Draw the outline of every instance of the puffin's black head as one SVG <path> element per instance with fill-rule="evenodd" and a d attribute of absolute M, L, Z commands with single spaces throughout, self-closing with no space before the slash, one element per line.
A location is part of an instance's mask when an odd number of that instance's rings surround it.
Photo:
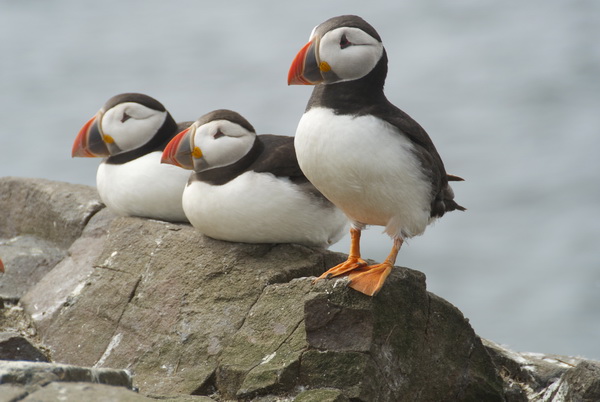
<path fill-rule="evenodd" d="M 136 93 L 124 93 L 111 97 L 95 116 L 86 123 L 80 131 L 73 146 L 72 156 L 112 156 L 143 148 L 154 148 L 169 140 L 176 130 L 176 124 L 164 106 L 157 100 L 147 95 Z"/>
<path fill-rule="evenodd" d="M 385 78 L 387 60 L 381 38 L 374 28 L 360 17 L 352 15 L 344 15 L 329 19 L 316 27 L 311 34 L 310 41 L 302 48 L 293 61 L 288 74 L 288 85 L 298 84 L 313 85 L 321 83 L 328 84 L 361 79 L 367 75 L 379 65 L 384 64 L 383 78 Z"/>
<path fill-rule="evenodd" d="M 246 130 L 250 132 L 255 133 L 255 129 L 243 116 L 236 112 L 231 110 L 225 109 L 219 109 L 208 113 L 199 118 L 196 122 L 199 127 L 210 122 L 220 120 L 225 120 L 238 125 L 242 127 Z"/>
<path fill-rule="evenodd" d="M 147 95 L 139 93 L 123 93 L 114 96 L 107 100 L 103 107 L 104 110 L 108 110 L 120 104 L 125 103 L 136 103 L 158 112 L 163 112 L 167 111 L 163 104 L 157 100 Z"/>

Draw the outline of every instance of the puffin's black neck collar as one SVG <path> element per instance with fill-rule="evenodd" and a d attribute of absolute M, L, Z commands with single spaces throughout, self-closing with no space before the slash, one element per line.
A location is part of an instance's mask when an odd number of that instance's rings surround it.
<path fill-rule="evenodd" d="M 307 106 L 307 111 L 313 107 L 326 107 L 334 110 L 335 114 L 364 114 L 366 109 L 369 109 L 372 105 L 387 101 L 383 91 L 385 80 L 387 73 L 387 57 L 385 49 L 381 58 L 375 67 L 371 72 L 361 79 L 330 84 L 320 84 L 315 87 Z"/>

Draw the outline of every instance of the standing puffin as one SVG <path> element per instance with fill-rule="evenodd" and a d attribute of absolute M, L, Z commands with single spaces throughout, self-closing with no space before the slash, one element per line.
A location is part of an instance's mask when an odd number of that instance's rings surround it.
<path fill-rule="evenodd" d="M 347 227 L 348 222 L 344 214 L 318 192 L 308 181 L 299 168 L 294 149 L 293 137 L 274 135 L 257 135 L 252 125 L 242 116 L 232 110 L 216 110 L 203 116 L 171 141 L 163 153 L 162 162 L 194 170 L 183 194 L 183 208 L 191 224 L 206 236 L 227 241 L 253 243 L 296 243 L 310 246 L 327 247 L 340 239 Z"/>
<path fill-rule="evenodd" d="M 123 93 L 110 98 L 95 116 L 86 123 L 79 132 L 72 148 L 72 157 L 106 157 L 99 166 L 96 179 L 100 197 L 110 210 L 118 215 L 143 217 L 178 222 L 187 222 L 181 203 L 181 197 L 190 173 L 174 167 L 162 165 L 160 161 L 163 149 L 178 132 L 189 126 L 191 122 L 177 124 L 162 104 L 150 96 L 137 93 Z"/>
<path fill-rule="evenodd" d="M 332 18 L 317 26 L 313 31 L 309 41 L 296 56 L 289 71 L 288 84 L 316 85 L 298 125 L 295 137 L 295 147 L 301 169 L 314 186 L 345 213 L 351 221 L 351 245 L 348 260 L 328 270 L 317 279 L 348 275 L 350 280 L 349 287 L 371 296 L 379 291 L 392 268 L 404 239 L 422 234 L 428 224 L 448 211 L 466 209 L 454 202 L 454 194 L 447 181 L 463 180 L 456 176 L 447 175 L 443 163 L 430 138 L 422 127 L 408 115 L 388 101 L 383 90 L 387 69 L 387 56 L 380 37 L 373 27 L 358 16 L 345 15 Z M 360 256 L 360 234 L 365 225 L 381 225 L 393 240 L 393 248 L 384 263 L 369 266 Z"/>

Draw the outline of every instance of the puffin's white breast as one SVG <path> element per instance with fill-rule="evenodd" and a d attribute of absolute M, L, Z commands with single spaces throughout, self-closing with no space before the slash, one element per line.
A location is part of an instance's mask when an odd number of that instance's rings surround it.
<path fill-rule="evenodd" d="M 320 107 L 311 109 L 302 116 L 295 137 L 295 147 L 301 169 L 317 189 L 347 214 L 349 218 L 359 223 L 386 226 L 385 232 L 392 236 L 409 237 L 423 233 L 430 220 L 431 187 L 420 167 L 420 163 L 412 151 L 414 145 L 392 125 L 373 116 L 360 116 L 336 115 L 329 109 Z"/>
<path fill-rule="evenodd" d="M 183 197 L 183 207 L 190 222 L 201 232 L 213 238 L 236 242 L 259 243 L 295 243 L 325 247 L 339 240 L 346 229 L 347 219 L 340 210 L 305 192 L 285 178 L 278 178 L 271 174 L 248 171 L 224 185 L 213 185 L 198 181 L 191 182 L 185 189 Z"/>
<path fill-rule="evenodd" d="M 177 222 L 187 222 L 182 206 L 181 199 L 185 186 L 190 175 L 190 171 L 175 166 L 160 163 L 161 152 L 153 152 L 123 164 L 109 164 L 102 162 L 97 172 L 97 187 L 100 197 L 110 210 L 119 215 L 138 216 Z"/>

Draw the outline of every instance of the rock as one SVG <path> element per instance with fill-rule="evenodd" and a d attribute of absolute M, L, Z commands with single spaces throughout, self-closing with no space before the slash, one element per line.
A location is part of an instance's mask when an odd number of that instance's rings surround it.
<path fill-rule="evenodd" d="M 0 280 L 0 297 L 15 304 L 27 290 L 41 279 L 60 261 L 66 256 L 67 250 L 57 246 L 54 242 L 28 235 L 14 237 L 8 240 L 2 240 L 0 244 L 0 250 L 2 250 L 2 257 L 6 261 L 10 268 L 2 276 Z"/>
<path fill-rule="evenodd" d="M 5 211 L 0 217 L 0 238 L 9 238 L 17 236 L 29 235 L 52 241 L 61 247 L 68 248 L 80 235 L 84 227 L 92 216 L 103 207 L 95 189 L 88 186 L 57 182 L 42 179 L 3 177 L 0 181 L 0 211 Z"/>
<path fill-rule="evenodd" d="M 0 361 L 0 384 L 9 384 L 18 385 L 24 387 L 29 393 L 50 383 L 58 381 L 65 382 L 85 382 L 111 385 L 131 388 L 131 376 L 126 370 L 116 370 L 101 368 L 88 368 L 62 364 L 15 361 Z"/>
<path fill-rule="evenodd" d="M 84 383 L 76 382 L 72 383 L 58 382 L 54 382 L 30 394 L 22 400 L 23 402 L 56 401 L 66 400 L 71 401 L 116 402 L 140 402 L 157 401 L 125 388 L 101 384 Z"/>
<path fill-rule="evenodd" d="M 301 355 L 307 347 L 304 320 L 304 300 L 308 295 L 312 285 L 310 279 L 298 279 L 285 284 L 268 286 L 247 314 L 247 318 L 220 355 L 215 387 L 227 398 L 246 398 L 269 393 L 279 393 L 292 390 L 298 383 Z"/>
<path fill-rule="evenodd" d="M 137 218 L 115 217 L 100 206 L 94 189 L 79 190 L 68 184 L 33 180 L 0 179 L 0 184 L 44 212 L 42 216 L 53 215 L 59 229 L 32 229 L 23 218 L 0 217 L 0 222 L 10 222 L 10 230 L 0 231 L 2 238 L 42 240 L 66 253 L 62 259 L 27 290 L 20 300 L 24 311 L 15 306 L 2 310 L 4 317 L 26 313 L 31 316 L 43 345 L 51 350 L 53 360 L 94 370 L 111 367 L 130 370 L 140 395 L 121 387 L 118 392 L 125 398 L 181 401 L 242 400 L 259 402 L 284 401 L 403 401 L 478 400 L 493 401 L 598 400 L 599 363 L 582 359 L 514 352 L 478 337 L 458 309 L 426 290 L 424 274 L 396 266 L 381 292 L 373 299 L 347 288 L 345 280 L 326 280 L 313 284 L 313 277 L 343 259 L 344 255 L 297 245 L 239 244 L 212 240 L 197 233 L 191 226 Z M 45 397 L 37 387 L 29 397 L 49 401 L 59 393 L 95 401 L 103 386 L 77 384 L 90 378 L 63 385 L 50 380 Z M 3 318 L 2 321 L 29 340 L 37 334 L 27 323 Z M 59 213 L 54 201 L 71 202 L 71 207 Z M 9 216 L 18 205 L 3 199 Z M 1 385 L 0 392 L 20 393 L 13 386 Z M 77 234 L 60 240 L 69 226 Z M 73 218 L 73 211 L 88 211 Z"/>
<path fill-rule="evenodd" d="M 85 368 L 67 365 L 44 363 L 10 362 L 0 360 L 0 402 L 10 401 L 51 402 L 62 400 L 71 401 L 102 402 L 110 402 L 117 401 L 124 402 L 151 401 L 186 402 L 215 402 L 211 398 L 203 396 L 145 396 L 131 390 L 131 377 L 127 371 L 120 370 Z"/>
<path fill-rule="evenodd" d="M 67 250 L 79 236 L 91 217 L 103 207 L 95 190 L 87 186 L 70 184 L 38 179 L 4 177 L 0 179 L 0 211 L 5 212 L 0 215 L 0 255 L 8 268 L 0 278 L 0 297 L 15 302 L 33 285 L 66 256 Z"/>
<path fill-rule="evenodd" d="M 0 332 L 0 360 L 20 360 L 40 362 L 48 362 L 49 360 L 47 356 L 41 351 L 30 343 L 26 338 L 15 332 Z"/>
<path fill-rule="evenodd" d="M 160 393 L 174 392 L 191 394 L 213 378 L 217 365 L 217 358 L 227 340 L 244 322 L 246 315 L 267 284 L 289 280 L 297 276 L 312 275 L 325 269 L 322 252 L 298 245 L 249 245 L 215 241 L 198 234 L 191 226 L 134 218 L 117 218 L 111 222 L 103 250 L 87 283 L 68 304 L 63 304 L 50 325 L 40 330 L 41 339 L 51 349 L 56 360 L 76 365 L 122 367 L 135 371 L 136 384 L 145 392 Z M 50 290 L 39 285 L 23 301 L 28 312 L 39 301 L 35 295 L 45 295 Z M 281 261 L 287 261 L 283 268 Z"/>
<path fill-rule="evenodd" d="M 575 367 L 567 371 L 560 381 L 556 396 L 563 394 L 565 395 L 565 400 L 578 401 L 587 401 L 591 402 L 600 400 L 600 362 L 582 361 Z"/>
<path fill-rule="evenodd" d="M 600 362 L 589 361 L 581 358 L 534 353 L 519 353 L 503 347 L 489 340 L 484 340 L 485 345 L 503 378 L 507 400 L 511 402 L 529 401 L 536 402 L 560 400 L 569 401 L 600 401 Z"/>
<path fill-rule="evenodd" d="M 110 211 L 104 209 L 91 217 L 82 234 L 69 248 L 67 256 L 42 278 L 29 288 L 28 292 L 24 294 L 21 301 L 27 312 L 34 320 L 38 329 L 45 332 L 47 326 L 51 324 L 55 316 L 63 307 L 72 303 L 78 296 L 87 283 L 88 278 L 93 274 L 95 262 L 103 248 L 109 225 L 115 217 Z"/>
<path fill-rule="evenodd" d="M 24 312 L 23 308 L 18 305 L 6 304 L 4 308 L 0 310 L 0 332 L 16 332 L 28 338 L 34 337 L 37 333 L 30 316 Z"/>
<path fill-rule="evenodd" d="M 365 297 L 335 281 L 324 281 L 313 287 L 311 279 L 291 280 L 296 277 L 315 275 L 324 270 L 326 252 L 295 245 L 253 245 L 222 242 L 202 237 L 189 226 L 135 218 L 117 218 L 111 222 L 103 251 L 87 284 L 41 333 L 42 340 L 51 349 L 56 360 L 86 366 L 127 368 L 134 372 L 136 384 L 144 393 L 209 393 L 216 390 L 229 398 L 246 398 L 273 393 L 290 393 L 298 386 L 341 388 L 351 398 L 399 400 L 401 395 L 417 391 L 427 397 L 442 392 L 450 396 L 469 395 L 491 399 L 502 391 L 502 384 L 479 340 L 458 310 L 425 291 L 424 276 L 416 271 L 397 268 L 378 298 Z M 421 384 L 434 378 L 437 385 L 420 390 Z"/>
<path fill-rule="evenodd" d="M 315 389 L 302 392 L 294 399 L 294 402 L 348 402 L 351 400 L 343 394 L 340 390 L 328 388 L 323 388 L 319 389 Z"/>
<path fill-rule="evenodd" d="M 26 397 L 28 393 L 23 387 L 17 385 L 9 384 L 0 384 L 0 394 L 2 402 L 9 402 L 20 401 Z"/>
<path fill-rule="evenodd" d="M 37 336 L 37 332 L 32 323 L 31 317 L 28 316 L 19 305 L 13 305 L 10 303 L 0 310 L 0 360 L 10 360 L 49 361 L 49 351 L 42 346 Z"/>
<path fill-rule="evenodd" d="M 421 273 L 397 267 L 389 278 L 389 282 L 376 298 L 366 297 L 344 286 L 342 281 L 323 281 L 313 287 L 311 279 L 299 279 L 283 284 L 267 287 L 230 343 L 221 355 L 216 384 L 225 397 L 244 399 L 267 393 L 291 392 L 295 387 L 334 387 L 342 390 L 347 397 L 362 400 L 394 401 L 413 400 L 414 395 L 420 395 L 422 400 L 437 400 L 441 394 L 449 400 L 502 400 L 502 385 L 481 342 L 470 328 L 458 310 L 425 291 L 424 278 Z"/>
<path fill-rule="evenodd" d="M 162 395 L 159 396 L 155 395 L 148 395 L 155 400 L 170 402 L 216 402 L 216 400 L 206 396 L 188 395 L 175 395 L 177 396 L 169 395 L 166 396 Z M 276 402 L 282 402 L 281 400 Z"/>

